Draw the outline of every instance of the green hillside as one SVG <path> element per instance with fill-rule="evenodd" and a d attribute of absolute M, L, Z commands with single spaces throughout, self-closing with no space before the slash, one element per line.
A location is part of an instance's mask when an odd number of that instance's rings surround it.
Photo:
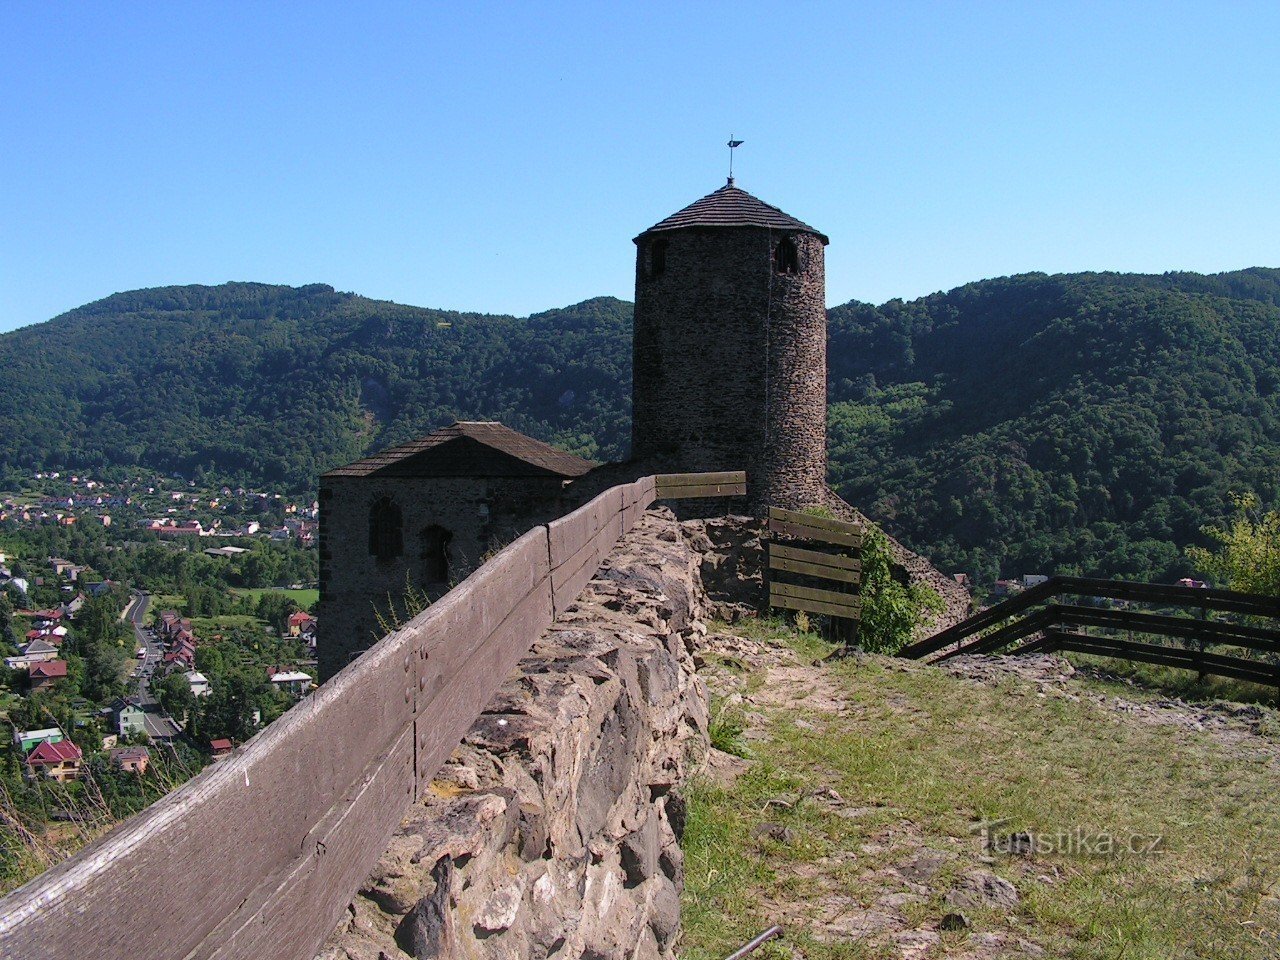
<path fill-rule="evenodd" d="M 852 303 L 830 311 L 832 479 L 843 494 L 929 554 L 942 568 L 974 572 L 984 581 L 1001 574 L 1080 571 L 1088 574 L 1168 577 L 1186 570 L 1180 548 L 1197 537 L 1200 525 L 1223 514 L 1229 491 L 1252 490 L 1272 504 L 1280 493 L 1280 270 L 1256 269 L 1223 275 L 1026 275 L 977 283 L 908 303 L 892 302 L 877 308 Z"/>
<path fill-rule="evenodd" d="M 980 282 L 907 303 L 848 304 L 830 310 L 831 475 L 842 494 L 947 570 L 967 570 L 982 579 L 1052 570 L 1166 578 L 1187 570 L 1180 552 L 1203 524 L 1224 514 L 1229 491 L 1252 490 L 1270 504 L 1280 499 L 1280 270 L 1256 269 L 1221 275 L 1033 274 Z M 242 283 L 211 287 L 171 287 L 115 295 L 0 339 L 0 472 L 43 467 L 152 468 L 294 489 L 310 489 L 319 471 L 457 418 L 493 418 L 598 460 L 625 456 L 629 421 L 631 304 L 603 298 L 525 318 L 447 312 L 374 301 L 319 285 L 297 288 Z"/>
<path fill-rule="evenodd" d="M 144 465 L 189 476 L 202 474 L 303 489 L 313 487 L 318 472 L 457 418 L 493 418 L 588 456 L 609 459 L 623 453 L 629 415 L 630 304 L 603 298 L 523 319 L 424 309 L 376 301 L 317 285 L 298 288 L 237 283 L 214 287 L 169 287 L 118 294 L 0 338 L 0 467 L 87 467 Z"/>

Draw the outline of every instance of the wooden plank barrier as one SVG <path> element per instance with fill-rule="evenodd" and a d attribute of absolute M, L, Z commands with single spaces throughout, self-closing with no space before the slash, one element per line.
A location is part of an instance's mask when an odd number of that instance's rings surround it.
<path fill-rule="evenodd" d="M 311 960 L 382 853 L 412 800 L 420 796 L 482 710 L 543 630 L 575 599 L 609 552 L 658 496 L 657 478 L 648 477 L 606 491 L 566 517 L 527 532 L 403 628 L 388 635 L 242 747 L 73 856 L 0 900 L 0 956 L 33 960 L 147 960 L 173 957 L 230 960 Z M 683 477 L 681 492 L 734 487 L 718 473 L 705 483 Z"/>
<path fill-rule="evenodd" d="M 741 470 L 716 473 L 673 474 L 661 474 L 654 477 L 656 488 L 656 498 L 660 500 L 697 497 L 734 497 L 746 495 L 746 474 Z"/>
<path fill-rule="evenodd" d="M 861 525 L 780 508 L 770 508 L 768 515 L 767 566 L 768 602 L 770 607 L 824 615 L 832 618 L 828 634 L 831 639 L 852 642 L 860 614 L 861 561 L 847 553 L 862 546 Z M 787 576 L 807 582 L 795 583 L 786 580 Z M 833 585 L 831 589 L 812 585 L 816 583 Z"/>

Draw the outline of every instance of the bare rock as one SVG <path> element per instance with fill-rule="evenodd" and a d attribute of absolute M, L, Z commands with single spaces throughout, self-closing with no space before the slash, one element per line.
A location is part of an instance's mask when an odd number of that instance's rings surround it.
<path fill-rule="evenodd" d="M 1010 881 L 983 870 L 974 870 L 965 874 L 946 896 L 946 901 L 950 906 L 962 909 L 978 907 L 1011 910 L 1018 906 L 1019 898 L 1017 890 Z"/>

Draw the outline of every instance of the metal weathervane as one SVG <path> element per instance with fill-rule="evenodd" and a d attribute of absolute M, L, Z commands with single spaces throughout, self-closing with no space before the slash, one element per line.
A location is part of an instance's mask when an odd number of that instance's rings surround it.
<path fill-rule="evenodd" d="M 733 139 L 732 133 L 731 137 L 727 144 L 729 148 L 729 167 L 728 186 L 734 185 L 733 164 L 734 154 L 734 150 L 738 147 L 742 145 L 745 141 Z"/>

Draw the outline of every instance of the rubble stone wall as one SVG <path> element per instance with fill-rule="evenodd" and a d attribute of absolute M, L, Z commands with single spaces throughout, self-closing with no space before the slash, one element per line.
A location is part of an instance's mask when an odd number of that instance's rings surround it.
<path fill-rule="evenodd" d="M 706 747 L 706 691 L 694 673 L 690 647 L 705 631 L 698 557 L 668 510 L 652 511 L 624 538 L 576 604 L 546 632 L 474 725 L 423 801 L 415 806 L 320 955 L 325 960 L 399 960 L 403 958 L 669 958 L 679 930 L 679 896 L 683 881 L 681 784 Z"/>

